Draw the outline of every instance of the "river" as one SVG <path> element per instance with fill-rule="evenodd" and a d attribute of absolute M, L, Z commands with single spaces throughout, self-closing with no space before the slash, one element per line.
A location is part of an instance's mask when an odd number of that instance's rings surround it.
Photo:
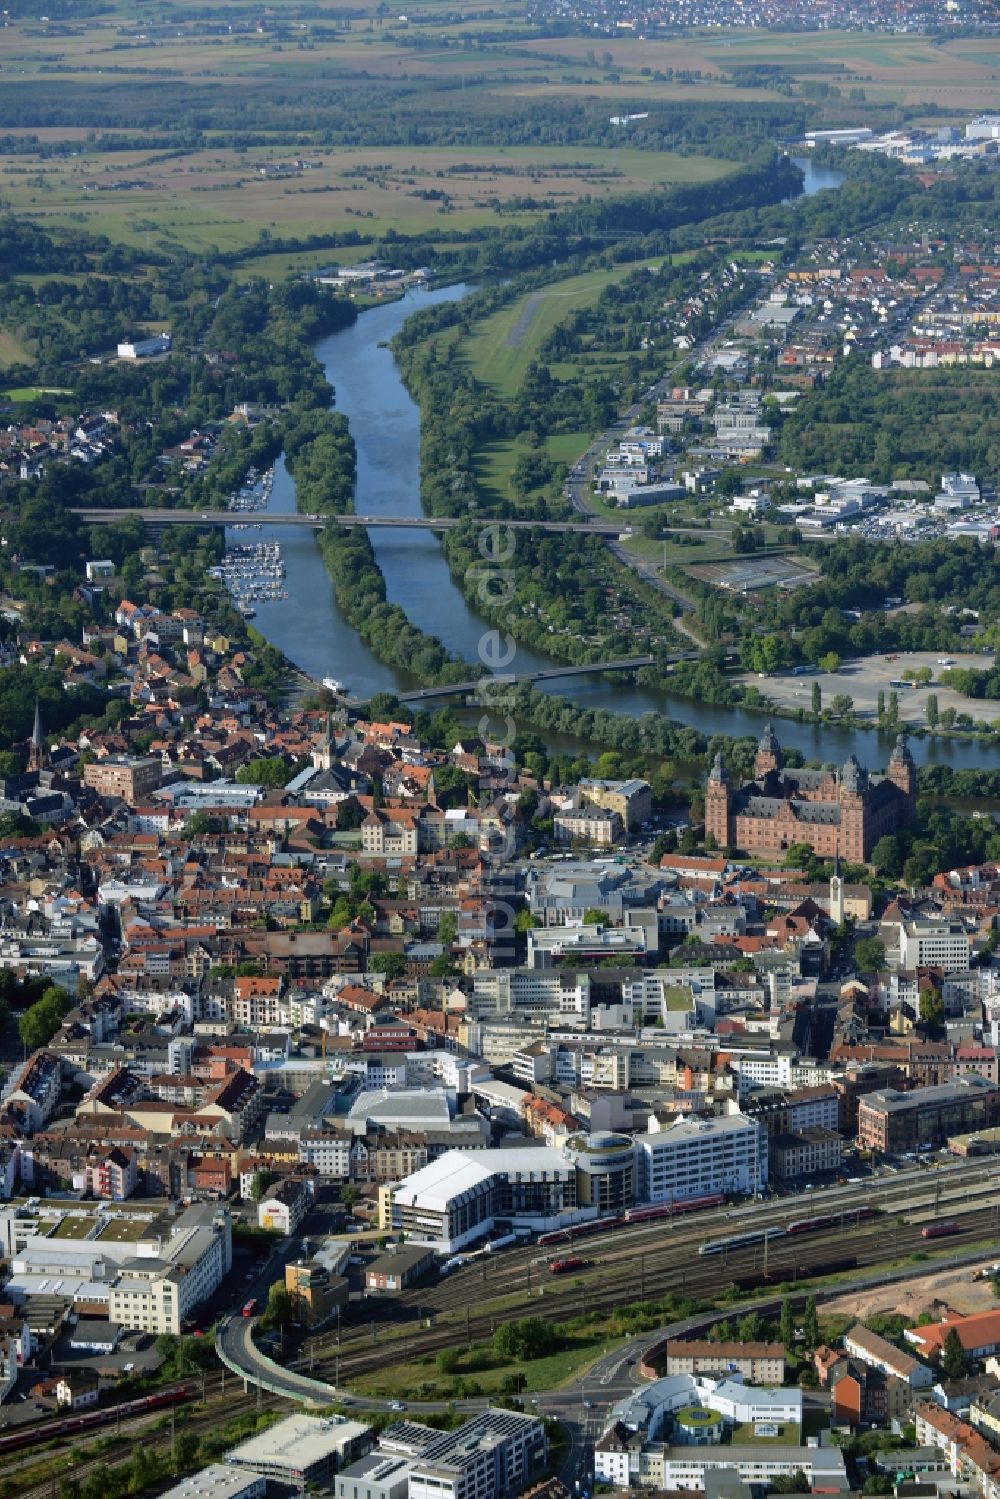
<path fill-rule="evenodd" d="M 798 196 L 811 196 L 821 191 L 838 188 L 844 182 L 844 174 L 836 169 L 817 164 L 811 156 L 792 156 L 792 161 L 803 173 L 803 192 L 783 201 L 794 202 Z"/>
<path fill-rule="evenodd" d="M 403 386 L 387 344 L 410 314 L 419 308 L 461 298 L 469 288 L 458 285 L 427 292 L 419 290 L 363 313 L 353 325 L 319 342 L 316 351 L 336 392 L 336 406 L 348 418 L 358 451 L 356 509 L 363 514 L 419 517 L 419 412 Z M 356 696 L 415 686 L 412 679 L 377 660 L 338 610 L 330 581 L 311 532 L 291 526 L 270 528 L 267 536 L 281 542 L 287 572 L 289 600 L 257 605 L 256 627 L 310 677 L 335 676 Z M 449 573 L 438 537 L 428 530 L 392 530 L 370 532 L 389 595 L 422 630 L 439 637 L 458 658 L 474 662 L 486 623 L 471 610 Z M 742 709 L 713 706 L 627 683 L 584 677 L 545 685 L 545 690 L 570 695 L 577 704 L 637 715 L 652 711 L 710 734 L 759 735 L 765 718 Z M 873 768 L 886 763 L 892 740 L 873 731 L 779 721 L 779 739 L 810 757 L 841 762 L 853 751 Z M 912 750 L 917 761 L 973 768 L 993 761 L 995 751 L 974 741 L 912 739 Z M 274 514 L 296 513 L 294 483 L 279 458 L 268 508 Z M 837 186 L 842 175 L 802 158 L 809 193 Z M 547 657 L 518 646 L 513 669 L 529 672 L 553 664 Z"/>

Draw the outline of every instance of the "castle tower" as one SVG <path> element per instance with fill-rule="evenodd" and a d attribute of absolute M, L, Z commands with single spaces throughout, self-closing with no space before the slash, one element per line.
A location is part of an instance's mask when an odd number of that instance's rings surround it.
<path fill-rule="evenodd" d="M 721 754 L 717 752 L 710 772 L 706 788 L 705 803 L 705 826 L 706 836 L 711 834 L 720 848 L 725 848 L 731 845 L 730 830 L 730 818 L 732 787 L 729 773 L 722 760 Z"/>
<path fill-rule="evenodd" d="M 46 768 L 47 760 L 47 755 L 42 726 L 39 701 L 36 699 L 33 729 L 30 744 L 27 766 L 28 773 L 39 773 Z"/>
<path fill-rule="evenodd" d="M 840 819 L 838 854 L 851 862 L 860 863 L 866 862 L 868 857 L 866 819 L 867 809 L 868 775 L 852 753 L 841 771 L 839 791 Z"/>
<path fill-rule="evenodd" d="M 763 778 L 772 771 L 777 772 L 781 770 L 783 763 L 782 751 L 769 721 L 766 726 L 758 747 L 754 764 L 754 775 L 757 780 Z"/>
<path fill-rule="evenodd" d="M 906 824 L 914 818 L 916 809 L 916 786 L 917 780 L 916 767 L 905 736 L 902 732 L 898 737 L 888 765 L 887 777 L 898 789 L 901 795 L 903 809 L 900 821 Z"/>

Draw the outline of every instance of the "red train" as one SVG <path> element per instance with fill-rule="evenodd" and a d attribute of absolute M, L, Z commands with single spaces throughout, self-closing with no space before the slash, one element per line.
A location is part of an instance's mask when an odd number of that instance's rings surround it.
<path fill-rule="evenodd" d="M 554 1274 L 559 1274 L 582 1268 L 584 1261 L 579 1255 L 550 1260 L 548 1267 L 549 1271 Z"/>
<path fill-rule="evenodd" d="M 955 1235 L 962 1231 L 960 1223 L 954 1221 L 950 1221 L 937 1224 L 926 1226 L 921 1229 L 921 1236 L 925 1239 L 933 1239 Z"/>
<path fill-rule="evenodd" d="M 815 1231 L 840 1225 L 847 1225 L 854 1221 L 869 1219 L 876 1215 L 871 1207 L 863 1207 L 858 1209 L 848 1209 L 841 1213 L 825 1215 L 794 1221 L 788 1224 L 786 1234 L 795 1234 Z"/>
<path fill-rule="evenodd" d="M 102 1409 L 22 1428 L 0 1437 L 0 1454 L 16 1450 L 77 1433 L 131 1416 L 189 1401 L 194 1398 L 191 1389 L 183 1388 L 146 1396 Z"/>
<path fill-rule="evenodd" d="M 562 1229 L 543 1234 L 536 1241 L 541 1246 L 570 1243 L 583 1236 L 604 1232 L 618 1226 L 659 1220 L 720 1206 L 726 1201 L 722 1194 L 713 1194 L 675 1203 L 646 1207 L 632 1208 L 621 1214 L 575 1225 L 570 1229 Z"/>
<path fill-rule="evenodd" d="M 630 1224 L 663 1219 L 721 1206 L 726 1201 L 722 1194 L 715 1194 L 673 1203 L 643 1208 L 631 1208 L 624 1215 L 624 1221 Z"/>
<path fill-rule="evenodd" d="M 616 1226 L 620 1226 L 624 1220 L 620 1215 L 599 1219 L 575 1225 L 570 1229 L 563 1229 L 543 1234 L 537 1239 L 537 1244 L 543 1247 L 550 1244 L 570 1243 L 581 1237 L 606 1231 Z"/>

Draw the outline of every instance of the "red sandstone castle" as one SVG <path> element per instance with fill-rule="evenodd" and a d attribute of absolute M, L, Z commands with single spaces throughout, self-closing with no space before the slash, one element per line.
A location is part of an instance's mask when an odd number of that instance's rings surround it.
<path fill-rule="evenodd" d="M 794 844 L 809 844 L 819 857 L 839 857 L 851 863 L 868 862 L 875 843 L 914 818 L 916 797 L 916 769 L 904 735 L 899 735 L 885 776 L 869 775 L 852 754 L 840 770 L 786 769 L 771 724 L 767 725 L 754 762 L 754 779 L 735 789 L 719 754 L 715 757 L 706 788 L 705 827 L 719 846 L 754 853 L 778 854 Z"/>

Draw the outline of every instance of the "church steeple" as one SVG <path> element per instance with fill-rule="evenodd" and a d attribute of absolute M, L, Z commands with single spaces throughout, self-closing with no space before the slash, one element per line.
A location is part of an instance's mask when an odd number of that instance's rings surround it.
<path fill-rule="evenodd" d="M 47 757 L 39 702 L 36 698 L 33 729 L 30 743 L 27 770 L 33 773 L 38 773 L 45 769 Z"/>
<path fill-rule="evenodd" d="M 333 763 L 336 742 L 332 714 L 327 713 L 324 733 L 319 743 L 312 751 L 312 760 L 315 767 L 320 770 L 331 770 Z"/>

